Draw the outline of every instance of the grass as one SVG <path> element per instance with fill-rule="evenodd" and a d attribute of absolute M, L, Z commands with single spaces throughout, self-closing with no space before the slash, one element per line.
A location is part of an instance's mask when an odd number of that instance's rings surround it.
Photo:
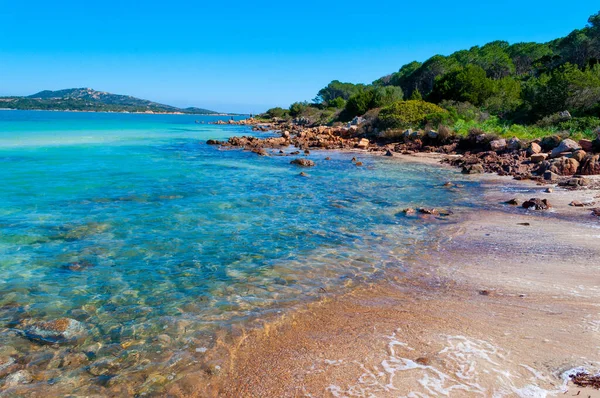
<path fill-rule="evenodd" d="M 597 136 L 593 130 L 577 131 L 578 132 L 567 131 L 562 131 L 555 127 L 526 126 L 515 124 L 504 124 L 499 122 L 498 118 L 491 117 L 483 122 L 459 120 L 451 127 L 458 136 L 467 136 L 470 129 L 479 129 L 488 133 L 492 133 L 504 138 L 510 138 L 515 137 L 521 140 L 532 140 L 553 135 L 558 135 L 575 140 L 584 138 L 593 140 Z"/>

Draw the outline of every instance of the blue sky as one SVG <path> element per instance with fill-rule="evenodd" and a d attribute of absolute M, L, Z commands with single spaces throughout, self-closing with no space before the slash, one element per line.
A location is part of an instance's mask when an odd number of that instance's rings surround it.
<path fill-rule="evenodd" d="M 0 0 L 0 95 L 27 95 L 45 89 L 85 87 L 122 94 L 127 94 L 179 106 L 198 106 L 220 111 L 257 112 L 272 106 L 287 106 L 295 100 L 311 100 L 318 90 L 333 79 L 367 83 L 399 69 L 403 64 L 500 39 L 511 42 L 530 41 L 547 41 L 584 26 L 589 16 L 600 10 L 598 1 L 461 1 L 377 1 L 373 2 L 333 1 L 274 2 L 254 1 L 205 2 L 184 0 L 170 2 L 149 0 L 144 1 Z"/>

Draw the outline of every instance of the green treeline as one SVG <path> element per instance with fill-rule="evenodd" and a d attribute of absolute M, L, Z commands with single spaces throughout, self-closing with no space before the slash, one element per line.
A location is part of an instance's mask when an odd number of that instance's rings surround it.
<path fill-rule="evenodd" d="M 600 12 L 589 18 L 587 26 L 548 43 L 510 43 L 498 41 L 456 52 L 448 56 L 436 55 L 422 63 L 415 61 L 401 67 L 399 71 L 378 79 L 369 85 L 346 83 L 335 80 L 319 91 L 312 103 L 300 102 L 292 104 L 289 109 L 274 108 L 267 111 L 265 117 L 292 118 L 304 117 L 309 123 L 330 123 L 349 120 L 356 116 L 366 115 L 378 119 L 381 108 L 388 117 L 423 101 L 438 105 L 431 114 L 419 120 L 399 120 L 394 124 L 378 123 L 381 128 L 409 126 L 422 127 L 426 123 L 436 122 L 461 128 L 479 123 L 498 132 L 505 132 L 512 125 L 516 131 L 523 128 L 578 132 L 590 132 L 600 126 Z"/>

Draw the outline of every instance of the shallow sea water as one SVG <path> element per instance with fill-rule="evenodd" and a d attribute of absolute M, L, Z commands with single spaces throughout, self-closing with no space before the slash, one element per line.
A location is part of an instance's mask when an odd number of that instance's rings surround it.
<path fill-rule="evenodd" d="M 422 245 L 435 244 L 435 226 L 460 215 L 461 210 L 473 206 L 476 184 L 454 170 L 355 153 L 312 152 L 309 156 L 318 166 L 300 170 L 287 155 L 262 157 L 240 150 L 225 150 L 204 144 L 207 139 L 224 139 L 232 135 L 253 134 L 248 127 L 200 124 L 218 119 L 214 117 L 174 115 L 144 115 L 0 111 L 0 347 L 0 362 L 12 360 L 34 376 L 28 388 L 38 392 L 50 387 L 76 393 L 100 393 L 115 382 L 131 383 L 136 393 L 156 392 L 167 382 L 179 378 L 190 364 L 200 360 L 215 331 L 280 311 L 293 305 L 386 277 L 386 270 L 410 272 L 409 257 Z M 84 323 L 88 336 L 77 345 L 43 346 L 24 338 L 19 330 L 24 320 L 43 321 L 69 317 Z M 448 220 L 403 216 L 401 209 L 419 206 L 449 208 L 457 213 Z M 447 180 L 462 184 L 460 189 L 442 187 Z M 358 156 L 365 166 L 355 167 L 350 158 Z"/>

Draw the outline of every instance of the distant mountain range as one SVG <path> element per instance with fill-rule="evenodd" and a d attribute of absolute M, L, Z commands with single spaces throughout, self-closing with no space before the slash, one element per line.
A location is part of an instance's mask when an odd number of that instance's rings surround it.
<path fill-rule="evenodd" d="M 179 108 L 129 96 L 98 91 L 88 88 L 75 88 L 55 91 L 46 90 L 26 97 L 0 97 L 0 108 L 22 110 L 51 110 L 74 111 L 119 112 L 142 113 L 175 113 L 209 115 L 220 114 L 217 112 L 205 109 L 192 107 L 186 108 Z"/>

